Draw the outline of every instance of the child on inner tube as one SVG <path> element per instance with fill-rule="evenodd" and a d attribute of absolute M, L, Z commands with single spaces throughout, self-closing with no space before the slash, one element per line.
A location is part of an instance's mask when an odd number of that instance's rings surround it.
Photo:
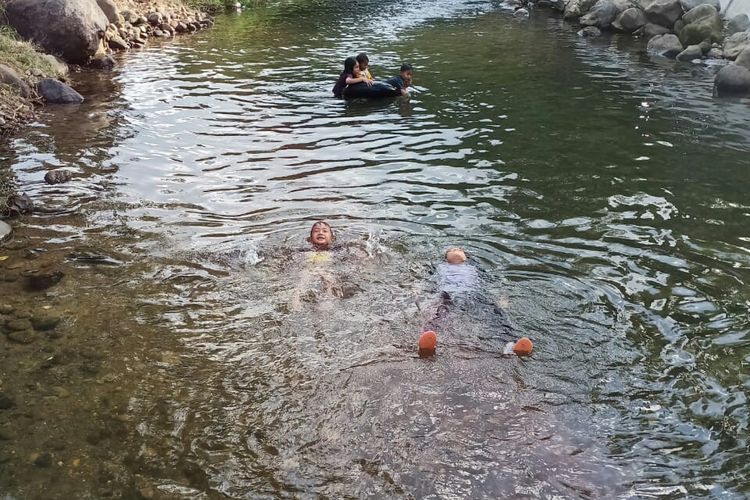
<path fill-rule="evenodd" d="M 340 75 L 332 90 L 335 97 L 340 98 L 343 96 L 343 92 L 346 86 L 358 83 L 365 83 L 370 87 L 374 82 L 366 77 L 368 76 L 362 74 L 360 70 L 359 65 L 355 57 L 348 57 L 344 62 L 344 70 Z"/>

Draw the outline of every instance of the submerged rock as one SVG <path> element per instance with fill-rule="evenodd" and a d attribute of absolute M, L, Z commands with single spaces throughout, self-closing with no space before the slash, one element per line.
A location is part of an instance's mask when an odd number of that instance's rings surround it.
<path fill-rule="evenodd" d="M 30 214 L 33 210 L 33 203 L 30 197 L 24 193 L 20 194 L 13 194 L 7 198 L 4 213 L 11 216 Z"/>
<path fill-rule="evenodd" d="M 102 48 L 100 33 L 105 32 L 108 22 L 107 18 L 95 1 L 88 0 L 13 0 L 4 7 L 8 22 L 22 37 L 33 41 L 49 53 L 61 55 L 68 63 L 84 64 Z"/>
<path fill-rule="evenodd" d="M 4 393 L 0 392 L 0 410 L 7 410 L 13 408 L 15 405 L 14 399 Z"/>
<path fill-rule="evenodd" d="M 13 342 L 27 345 L 33 343 L 36 339 L 35 334 L 30 330 L 24 330 L 20 331 L 14 331 L 8 334 L 8 339 Z"/>
<path fill-rule="evenodd" d="M 593 6 L 596 2 L 596 0 L 569 0 L 565 6 L 564 15 L 564 19 L 569 20 L 574 20 L 579 18 Z"/>
<path fill-rule="evenodd" d="M 666 34 L 662 35 L 658 35 L 650 39 L 647 46 L 647 51 L 649 54 L 672 58 L 676 57 L 679 53 L 683 51 L 683 48 L 677 36 L 673 34 Z"/>
<path fill-rule="evenodd" d="M 716 74 L 714 84 L 714 95 L 718 97 L 737 96 L 745 96 L 750 95 L 750 70 L 737 64 L 729 64 L 723 68 Z"/>
<path fill-rule="evenodd" d="M 33 272 L 25 274 L 26 282 L 26 288 L 31 291 L 39 291 L 44 290 L 53 286 L 60 282 L 65 275 L 60 271 L 53 271 L 55 272 L 43 273 Z"/>
<path fill-rule="evenodd" d="M 37 90 L 46 102 L 54 104 L 79 104 L 84 101 L 84 98 L 77 92 L 69 86 L 57 80 L 49 78 L 41 80 L 37 85 Z"/>
<path fill-rule="evenodd" d="M 599 37 L 603 34 L 600 29 L 594 26 L 587 26 L 577 32 L 577 35 L 583 37 Z"/>
<path fill-rule="evenodd" d="M 649 21 L 659 25 L 671 28 L 678 19 L 682 16 L 683 12 L 679 0 L 654 0 L 644 9 L 646 17 Z"/>
<path fill-rule="evenodd" d="M 113 69 L 116 63 L 114 59 L 109 55 L 102 55 L 96 57 L 89 62 L 89 67 L 96 69 L 108 70 Z"/>
<path fill-rule="evenodd" d="M 31 318 L 31 323 L 34 329 L 38 331 L 46 331 L 51 330 L 57 327 L 61 320 L 61 318 L 55 316 L 47 315 L 38 315 Z"/>
<path fill-rule="evenodd" d="M 520 8 L 513 13 L 514 17 L 523 18 L 528 18 L 529 16 L 529 12 L 528 10 L 524 8 Z"/>
<path fill-rule="evenodd" d="M 659 25 L 652 23 L 647 23 L 642 27 L 635 32 L 634 33 L 635 35 L 650 39 L 657 36 L 670 33 L 669 29 Z"/>
<path fill-rule="evenodd" d="M 32 325 L 29 319 L 23 318 L 18 318 L 7 322 L 5 327 L 7 331 L 11 332 L 18 331 L 28 330 L 32 328 Z"/>
<path fill-rule="evenodd" d="M 72 174 L 69 170 L 56 170 L 50 171 L 45 174 L 44 179 L 47 184 L 53 185 L 58 184 L 65 183 L 71 180 Z"/>
<path fill-rule="evenodd" d="M 645 15 L 641 9 L 633 7 L 626 9 L 612 22 L 612 27 L 619 31 L 627 33 L 632 33 L 646 24 L 647 22 Z"/>

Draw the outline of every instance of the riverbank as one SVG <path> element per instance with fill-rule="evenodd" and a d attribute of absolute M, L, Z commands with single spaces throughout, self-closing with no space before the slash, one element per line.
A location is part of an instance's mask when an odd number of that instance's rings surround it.
<path fill-rule="evenodd" d="M 85 97 L 60 84 L 46 82 L 40 88 L 40 83 L 46 79 L 65 82 L 69 64 L 73 65 L 75 71 L 82 66 L 105 70 L 115 66 L 111 53 L 145 47 L 150 38 L 170 38 L 178 35 L 194 33 L 213 25 L 213 20 L 208 14 L 179 0 L 151 0 L 147 1 L 119 0 L 98 0 L 95 6 L 75 0 L 56 0 L 46 3 L 29 0 L 17 0 L 0 2 L 5 24 L 0 27 L 0 136 L 9 135 L 34 116 L 34 108 L 45 103 L 73 104 L 81 102 Z"/>

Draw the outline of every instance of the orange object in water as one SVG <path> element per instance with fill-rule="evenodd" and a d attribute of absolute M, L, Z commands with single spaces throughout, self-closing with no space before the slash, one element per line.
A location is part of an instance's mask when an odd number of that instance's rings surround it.
<path fill-rule="evenodd" d="M 420 355 L 430 355 L 434 354 L 436 348 L 437 342 L 437 334 L 433 331 L 426 331 L 419 337 L 418 343 L 419 351 Z"/>
<path fill-rule="evenodd" d="M 533 349 L 533 344 L 528 337 L 523 337 L 517 341 L 513 347 L 513 352 L 518 356 L 527 356 L 531 354 Z"/>

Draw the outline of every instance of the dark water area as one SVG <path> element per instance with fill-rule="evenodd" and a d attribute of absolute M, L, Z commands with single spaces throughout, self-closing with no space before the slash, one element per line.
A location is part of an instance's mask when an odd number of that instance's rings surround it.
<path fill-rule="evenodd" d="M 542 498 L 744 498 L 747 494 L 750 289 L 750 199 L 747 195 L 749 103 L 711 98 L 714 68 L 649 59 L 641 42 L 618 36 L 586 41 L 553 14 L 536 10 L 529 21 L 518 20 L 494 1 L 285 2 L 218 18 L 214 29 L 122 55 L 114 73 L 76 73 L 72 79 L 88 100 L 78 108 L 45 108 L 34 126 L 2 145 L 0 168 L 12 170 L 19 186 L 37 202 L 36 214 L 13 221 L 14 239 L 0 249 L 3 334 L 0 343 L 0 498 L 269 498 L 273 497 Z M 402 60 L 414 63 L 416 91 L 408 99 L 344 102 L 329 97 L 344 56 L 367 50 L 376 79 L 394 75 Z M 434 310 L 439 290 L 435 268 L 448 246 L 464 246 L 479 277 L 474 291 L 454 306 L 440 324 L 437 356 L 423 360 L 416 355 L 416 339 Z M 310 224 L 317 219 L 330 220 L 339 240 L 331 257 L 302 251 Z M 504 343 L 525 334 L 536 343 L 531 358 L 502 357 Z M 44 172 L 62 167 L 74 171 L 72 183 L 45 185 Z M 34 276 L 64 273 L 60 282 L 42 290 L 30 289 Z"/>

